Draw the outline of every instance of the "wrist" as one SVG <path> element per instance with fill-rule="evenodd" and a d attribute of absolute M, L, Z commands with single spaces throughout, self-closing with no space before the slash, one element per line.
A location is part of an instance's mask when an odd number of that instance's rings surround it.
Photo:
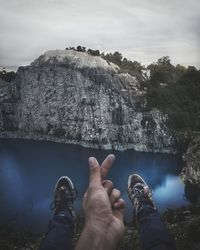
<path fill-rule="evenodd" d="M 111 221 L 109 219 L 107 222 L 103 223 L 98 221 L 99 222 L 87 222 L 79 239 L 76 248 L 76 250 L 82 250 L 89 249 L 94 250 L 92 249 L 99 250 L 115 250 L 118 243 L 117 239 L 113 239 L 113 234 L 110 230 L 111 225 L 112 225 Z M 109 225 L 108 221 L 110 221 Z"/>
<path fill-rule="evenodd" d="M 79 239 L 76 250 L 83 250 L 87 249 L 96 250 L 113 250 L 115 249 L 112 245 L 110 240 L 108 240 L 108 236 L 107 238 L 105 231 L 104 233 L 103 230 L 99 230 L 98 228 L 91 227 L 93 228 L 84 228 L 84 229 Z M 104 230 L 106 230 L 105 228 Z"/>

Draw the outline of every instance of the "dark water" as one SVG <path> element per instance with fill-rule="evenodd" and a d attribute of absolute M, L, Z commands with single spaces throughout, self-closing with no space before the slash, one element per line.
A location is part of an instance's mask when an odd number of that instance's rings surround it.
<path fill-rule="evenodd" d="M 162 154 L 140 153 L 130 150 L 123 152 L 87 149 L 80 146 L 77 146 L 47 142 L 39 142 L 27 140 L 0 139 L 0 217 L 1 225 L 5 225 L 19 227 L 24 227 L 36 231 L 44 231 L 48 221 L 52 214 L 49 210 L 49 206 L 52 200 L 52 191 L 55 183 L 60 176 L 67 175 L 72 179 L 78 191 L 79 195 L 75 207 L 78 214 L 81 210 L 81 199 L 87 187 L 88 179 L 88 167 L 87 160 L 89 156 L 96 156 L 100 163 L 108 153 L 114 153 L 116 156 L 116 160 L 112 168 L 108 177 L 111 178 L 115 186 L 121 190 L 123 198 L 127 201 L 126 220 L 131 221 L 132 208 L 126 193 L 126 188 L 128 175 L 132 173 L 137 173 L 144 177 L 147 182 L 152 188 L 154 192 L 154 198 L 158 208 L 161 212 L 169 208 L 179 207 L 188 203 L 184 193 L 184 186 L 177 174 L 181 172 L 182 164 L 181 157 L 172 155 Z"/>

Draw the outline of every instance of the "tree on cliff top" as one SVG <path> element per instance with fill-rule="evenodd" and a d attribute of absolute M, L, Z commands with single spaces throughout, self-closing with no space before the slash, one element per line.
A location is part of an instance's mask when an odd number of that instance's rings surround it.
<path fill-rule="evenodd" d="M 120 52 L 116 51 L 113 53 L 109 53 L 105 54 L 103 51 L 102 54 L 99 50 L 95 50 L 91 49 L 90 48 L 86 51 L 86 47 L 80 45 L 75 48 L 76 47 L 67 47 L 66 50 L 72 50 L 80 52 L 87 52 L 89 54 L 93 56 L 100 56 L 104 59 L 117 65 L 120 67 L 121 72 L 125 72 L 138 77 L 139 78 L 141 78 L 141 75 L 142 71 L 144 68 L 140 63 L 136 61 L 132 61 L 125 58 L 123 58 L 123 56 Z M 167 61 L 167 56 L 166 59 Z"/>
<path fill-rule="evenodd" d="M 7 82 L 11 82 L 15 78 L 16 74 L 14 71 L 7 72 L 4 67 L 3 70 L 0 71 L 0 78 L 5 81 Z"/>
<path fill-rule="evenodd" d="M 155 63 L 149 65 L 148 68 L 150 71 L 150 79 L 143 83 L 147 90 L 147 97 L 148 107 L 153 108 L 157 108 L 169 115 L 169 125 L 173 128 L 178 129 L 185 129 L 200 130 L 200 70 L 198 70 L 194 67 L 190 66 L 186 68 L 180 65 L 173 66 L 170 61 L 169 57 L 161 58 Z"/>

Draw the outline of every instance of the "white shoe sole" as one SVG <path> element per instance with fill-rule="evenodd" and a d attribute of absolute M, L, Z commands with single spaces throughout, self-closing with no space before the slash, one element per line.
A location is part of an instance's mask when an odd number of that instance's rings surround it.
<path fill-rule="evenodd" d="M 67 176 L 61 176 L 56 183 L 54 189 L 54 194 L 57 189 L 58 183 L 59 183 L 61 179 L 65 179 L 67 183 L 69 183 L 71 190 L 75 190 L 73 183 L 69 177 Z"/>
<path fill-rule="evenodd" d="M 142 179 L 143 183 L 148 187 L 148 185 L 147 184 L 141 176 L 137 174 L 133 174 L 131 175 L 129 175 L 128 182 L 128 188 L 132 187 L 131 186 L 132 179 L 133 175 L 137 177 L 140 179 Z"/>

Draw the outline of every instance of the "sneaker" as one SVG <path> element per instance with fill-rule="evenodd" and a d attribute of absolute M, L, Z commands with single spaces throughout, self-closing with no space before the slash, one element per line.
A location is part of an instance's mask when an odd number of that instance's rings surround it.
<path fill-rule="evenodd" d="M 152 192 L 145 181 L 140 176 L 136 174 L 133 174 L 129 176 L 128 181 L 128 195 L 131 201 L 134 206 L 136 214 L 137 215 L 141 206 L 144 203 L 142 202 L 152 205 L 153 208 L 156 209 L 155 205 L 152 199 Z"/>
<path fill-rule="evenodd" d="M 68 211 L 70 212 L 73 217 L 75 217 L 75 213 L 73 207 L 74 200 L 76 199 L 77 195 L 77 191 L 76 191 L 72 182 L 70 178 L 66 176 L 63 176 L 59 178 L 55 185 L 54 192 L 54 199 L 50 207 L 50 210 L 54 210 L 54 213 L 57 214 L 61 212 Z"/>

